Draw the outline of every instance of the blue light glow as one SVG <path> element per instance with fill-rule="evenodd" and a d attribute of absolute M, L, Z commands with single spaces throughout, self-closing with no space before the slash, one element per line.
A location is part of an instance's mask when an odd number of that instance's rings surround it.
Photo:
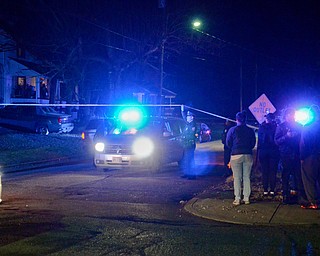
<path fill-rule="evenodd" d="M 314 115 L 313 110 L 312 112 L 310 108 L 301 108 L 295 112 L 295 121 L 303 125 L 304 126 L 309 124 L 313 122 L 314 120 Z"/>
<path fill-rule="evenodd" d="M 117 116 L 119 120 L 122 124 L 128 128 L 133 127 L 138 128 L 142 126 L 144 122 L 144 112 L 142 108 L 140 107 L 126 107 L 120 109 Z"/>

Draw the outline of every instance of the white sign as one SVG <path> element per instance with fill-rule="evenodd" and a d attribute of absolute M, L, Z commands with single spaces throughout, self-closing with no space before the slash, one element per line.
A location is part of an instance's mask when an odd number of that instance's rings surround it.
<path fill-rule="evenodd" d="M 258 99 L 249 106 L 249 109 L 259 123 L 260 125 L 265 119 L 265 115 L 269 113 L 273 113 L 277 110 L 276 109 L 264 93 Z"/>

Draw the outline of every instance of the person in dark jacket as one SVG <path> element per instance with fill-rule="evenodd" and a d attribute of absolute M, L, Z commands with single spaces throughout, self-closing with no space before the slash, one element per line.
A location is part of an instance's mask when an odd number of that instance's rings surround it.
<path fill-rule="evenodd" d="M 194 154 L 196 147 L 196 134 L 197 132 L 196 123 L 194 120 L 195 115 L 191 111 L 187 111 L 187 113 L 184 112 L 182 107 L 182 115 L 186 123 L 182 134 L 183 135 L 183 139 L 184 155 L 182 161 L 182 168 L 184 175 L 181 177 L 191 179 L 196 179 Z"/>
<path fill-rule="evenodd" d="M 306 195 L 307 201 L 306 203 L 301 204 L 301 207 L 305 209 L 318 209 L 319 201 L 319 195 L 317 191 L 317 182 L 320 186 L 320 112 L 318 107 L 314 107 L 314 108 L 310 110 L 314 113 L 316 120 L 315 122 L 303 128 L 300 143 L 300 153 L 301 165 L 302 179 Z"/>
<path fill-rule="evenodd" d="M 265 116 L 266 120 L 260 125 L 258 132 L 258 144 L 257 148 L 258 152 L 258 158 L 261 166 L 262 172 L 262 180 L 264 192 L 263 193 L 265 197 L 269 195 L 272 197 L 275 195 L 276 179 L 277 170 L 279 161 L 279 151 L 277 146 L 274 141 L 275 133 L 277 125 L 275 122 L 275 117 L 273 113 L 269 113 Z"/>
<path fill-rule="evenodd" d="M 230 128 L 234 126 L 234 123 L 227 119 L 224 125 L 224 129 L 221 138 L 222 143 L 224 146 L 224 159 L 225 175 L 223 175 L 227 177 L 231 175 L 232 175 L 231 166 L 230 167 L 231 150 L 226 144 L 226 140 L 227 134 Z"/>
<path fill-rule="evenodd" d="M 287 108 L 284 113 L 284 122 L 278 125 L 276 130 L 275 137 L 275 142 L 279 147 L 281 163 L 282 163 L 282 182 L 283 204 L 293 203 L 293 198 L 291 198 L 291 195 L 296 195 L 298 192 L 298 201 L 302 202 L 304 197 L 304 192 L 301 175 L 300 155 L 299 150 L 299 146 L 302 126 L 299 123 L 295 122 L 295 110 L 291 108 Z M 293 178 L 293 187 L 290 192 L 289 180 L 290 182 L 290 174 Z"/>
<path fill-rule="evenodd" d="M 229 129 L 227 136 L 226 142 L 227 146 L 231 149 L 231 159 L 230 161 L 234 179 L 234 193 L 235 199 L 233 202 L 234 205 L 240 205 L 241 201 L 241 185 L 243 182 L 243 200 L 245 204 L 250 204 L 249 198 L 251 193 L 251 186 L 250 179 L 251 171 L 253 164 L 252 150 L 255 147 L 256 139 L 254 131 L 246 125 L 246 114 L 244 111 L 236 114 L 236 119 L 237 125 Z"/>

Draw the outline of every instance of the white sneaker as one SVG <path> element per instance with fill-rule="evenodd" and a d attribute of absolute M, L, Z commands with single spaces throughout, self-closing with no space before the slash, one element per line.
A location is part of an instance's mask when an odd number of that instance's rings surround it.
<path fill-rule="evenodd" d="M 0 205 L 2 203 L 2 199 L 0 199 Z"/>
<path fill-rule="evenodd" d="M 233 203 L 233 205 L 237 205 L 236 206 L 240 205 L 240 200 L 234 200 Z"/>
<path fill-rule="evenodd" d="M 250 201 L 248 200 L 246 201 L 244 201 L 244 203 L 245 205 L 249 205 L 250 203 Z"/>

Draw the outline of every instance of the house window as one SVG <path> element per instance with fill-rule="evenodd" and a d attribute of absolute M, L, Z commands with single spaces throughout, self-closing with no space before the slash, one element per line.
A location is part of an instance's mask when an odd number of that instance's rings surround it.
<path fill-rule="evenodd" d="M 41 78 L 40 81 L 40 98 L 43 99 L 47 99 L 49 98 L 48 85 L 48 80 L 43 78 Z"/>
<path fill-rule="evenodd" d="M 20 86 L 25 86 L 26 84 L 26 77 L 24 76 L 22 77 L 17 77 L 17 84 Z"/>
<path fill-rule="evenodd" d="M 13 94 L 14 99 L 15 98 L 35 98 L 36 93 L 35 88 L 35 87 L 27 83 L 26 77 L 24 76 L 20 76 L 13 79 L 17 80 L 15 82 L 15 86 Z"/>

